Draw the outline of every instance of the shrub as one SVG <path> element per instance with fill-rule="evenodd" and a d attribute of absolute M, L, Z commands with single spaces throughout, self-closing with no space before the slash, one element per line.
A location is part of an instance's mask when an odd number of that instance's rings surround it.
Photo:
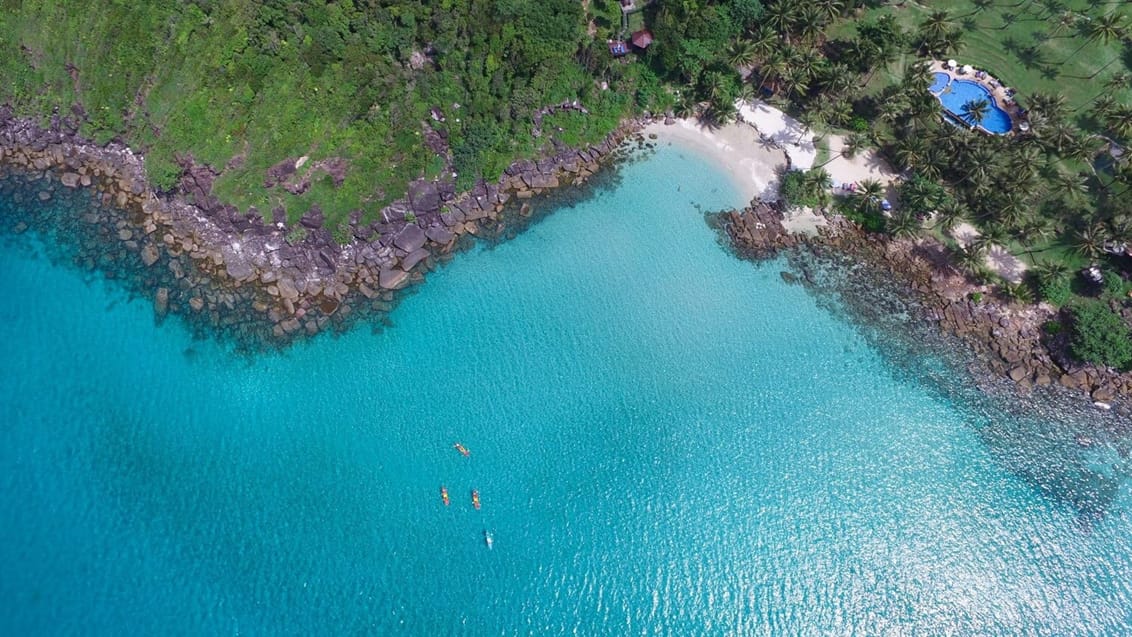
<path fill-rule="evenodd" d="M 1132 334 L 1121 316 L 1115 312 L 1105 303 L 1094 301 L 1086 301 L 1074 306 L 1071 311 L 1073 320 L 1070 345 L 1073 355 L 1083 361 L 1096 363 L 1122 369 L 1128 367 L 1132 361 Z"/>
<path fill-rule="evenodd" d="M 1061 333 L 1063 329 L 1063 325 L 1060 321 L 1052 320 L 1044 323 L 1042 326 L 1043 331 L 1050 335 L 1056 335 Z"/>
<path fill-rule="evenodd" d="M 978 292 L 974 292 L 970 294 L 970 300 L 977 304 L 980 303 L 983 297 L 982 293 Z"/>
<path fill-rule="evenodd" d="M 1109 271 L 1104 273 L 1103 292 L 1103 298 L 1123 300 L 1127 295 L 1129 288 L 1129 283 L 1117 273 Z"/>
<path fill-rule="evenodd" d="M 869 123 L 864 117 L 858 116 L 853 116 L 849 123 L 849 129 L 858 133 L 867 133 L 869 129 Z"/>
<path fill-rule="evenodd" d="M 1073 295 L 1069 279 L 1064 277 L 1046 278 L 1040 281 L 1039 286 L 1039 293 L 1042 300 L 1046 301 L 1055 306 L 1059 307 L 1063 306 L 1069 302 Z"/>

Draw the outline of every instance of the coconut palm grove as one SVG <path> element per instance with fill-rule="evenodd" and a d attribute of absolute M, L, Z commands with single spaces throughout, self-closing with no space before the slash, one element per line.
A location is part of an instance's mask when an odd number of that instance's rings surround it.
<path fill-rule="evenodd" d="M 848 134 L 843 154 L 874 146 L 902 175 L 895 211 L 874 210 L 865 195 L 831 202 L 824 172 L 787 176 L 782 193 L 796 203 L 822 203 L 876 231 L 907 237 L 929 232 L 953 247 L 956 263 L 1012 301 L 1046 301 L 1073 313 L 1099 303 L 1118 317 L 1127 302 L 1128 243 L 1132 241 L 1132 18 L 1129 3 L 1080 0 L 956 0 L 925 2 L 869 0 L 495 1 L 355 0 L 351 2 L 230 0 L 72 3 L 59 0 L 8 1 L 0 18 L 0 98 L 21 115 L 81 112 L 85 134 L 95 141 L 120 140 L 144 153 L 151 182 L 172 188 L 191 159 L 216 169 L 215 195 L 239 208 L 282 209 L 293 223 L 316 202 L 343 241 L 350 213 L 370 218 L 420 177 L 453 182 L 458 190 L 497 176 L 508 163 L 554 146 L 595 141 L 636 113 L 669 113 L 723 123 L 735 118 L 737 100 L 764 99 L 796 116 L 820 134 Z M 1022 116 L 1005 135 L 986 135 L 977 129 L 993 105 L 980 98 L 959 105 L 958 120 L 943 115 L 928 65 L 957 61 L 999 81 Z M 314 161 L 344 159 L 341 174 L 324 175 L 296 194 L 264 184 L 261 176 L 281 158 L 303 155 Z M 983 265 L 982 250 L 1002 245 L 1030 267 L 1023 283 L 1000 281 Z M 1132 345 L 1102 355 L 1082 344 L 1080 355 L 1120 367 L 1132 364 Z M 981 240 L 960 246 L 948 231 L 964 221 L 977 227 Z M 1100 292 L 1076 274 L 1091 265 L 1102 272 Z M 547 110 L 546 106 L 576 101 L 586 110 Z"/>

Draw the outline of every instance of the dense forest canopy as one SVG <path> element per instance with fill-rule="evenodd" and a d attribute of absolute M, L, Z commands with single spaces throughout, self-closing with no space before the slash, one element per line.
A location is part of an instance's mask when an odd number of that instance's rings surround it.
<path fill-rule="evenodd" d="M 613 61 L 587 33 L 581 4 L 576 0 L 389 0 L 319 1 L 273 0 L 125 1 L 5 0 L 0 18 L 0 97 L 24 114 L 39 115 L 81 104 L 87 115 L 86 134 L 100 141 L 118 138 L 145 152 L 151 177 L 161 187 L 173 186 L 185 156 L 226 170 L 216 185 L 218 195 L 243 207 L 286 205 L 292 219 L 316 201 L 335 219 L 356 208 L 370 214 L 401 194 L 410 179 L 437 176 L 451 168 L 464 187 L 480 175 L 494 176 L 514 158 L 532 154 L 546 140 L 532 138 L 532 117 L 543 106 L 581 98 L 593 116 L 552 122 L 566 141 L 594 140 L 610 130 L 635 104 L 622 90 L 600 91 L 595 80 Z M 346 158 L 350 167 L 338 188 L 325 177 L 300 197 L 263 189 L 266 168 L 287 157 Z M 421 140 L 426 123 L 446 137 L 452 155 L 444 157 Z M 436 108 L 444 122 L 431 119 Z"/>

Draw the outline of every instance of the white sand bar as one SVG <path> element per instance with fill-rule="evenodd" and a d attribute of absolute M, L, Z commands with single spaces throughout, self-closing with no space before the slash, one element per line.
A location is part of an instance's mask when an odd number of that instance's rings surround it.
<path fill-rule="evenodd" d="M 807 170 L 813 167 L 817 154 L 813 134 L 802 123 L 779 110 L 760 101 L 750 102 L 740 100 L 736 102 L 739 119 L 754 126 L 762 135 L 767 137 L 784 150 L 789 157 L 792 169 Z"/>
<path fill-rule="evenodd" d="M 729 175 L 745 204 L 754 199 L 773 200 L 777 198 L 777 170 L 787 164 L 786 156 L 784 152 L 761 139 L 758 131 L 743 123 L 735 123 L 713 129 L 693 119 L 678 119 L 671 125 L 656 123 L 647 126 L 642 132 L 646 135 L 656 134 L 658 142 L 675 144 L 697 151 L 712 160 L 718 167 Z"/>

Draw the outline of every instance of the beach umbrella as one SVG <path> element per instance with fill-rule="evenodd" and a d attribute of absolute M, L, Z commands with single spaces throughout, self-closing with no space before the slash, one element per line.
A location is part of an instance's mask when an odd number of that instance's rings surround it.
<path fill-rule="evenodd" d="M 946 63 L 947 68 L 954 69 L 957 65 L 957 61 L 953 59 L 949 59 Z"/>
<path fill-rule="evenodd" d="M 962 73 L 966 74 L 970 74 L 974 71 L 973 67 L 970 65 L 964 65 L 962 68 Z"/>

